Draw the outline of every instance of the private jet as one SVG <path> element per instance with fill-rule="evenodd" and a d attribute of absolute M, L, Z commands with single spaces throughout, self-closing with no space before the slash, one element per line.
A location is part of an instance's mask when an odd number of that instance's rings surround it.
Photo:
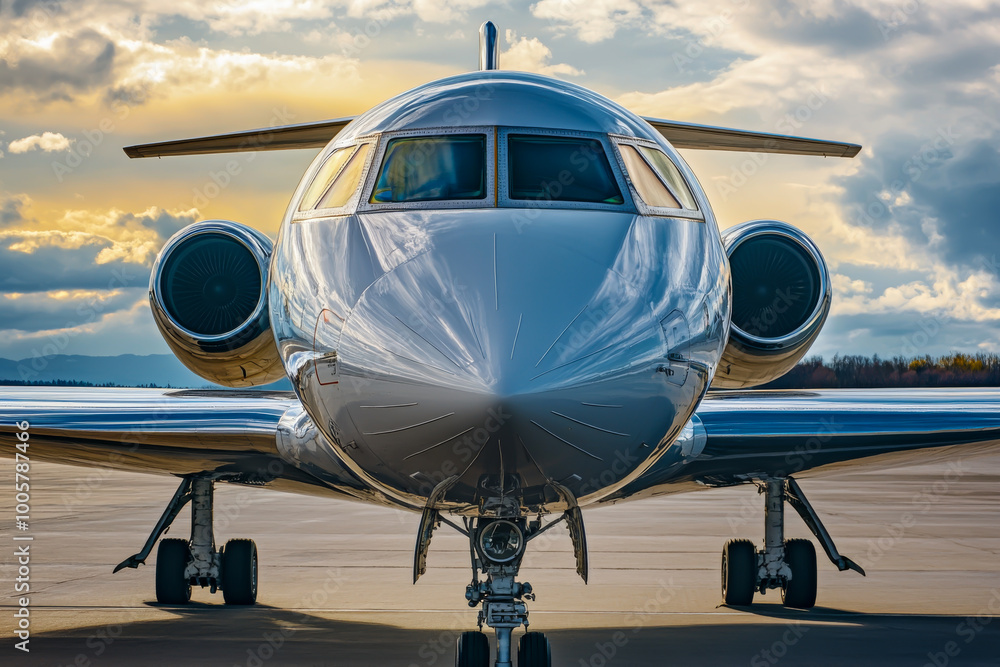
<path fill-rule="evenodd" d="M 180 483 L 141 550 L 114 569 L 138 568 L 156 548 L 155 598 L 170 606 L 189 603 L 193 585 L 221 592 L 227 605 L 255 604 L 259 555 L 252 539 L 234 539 L 217 549 L 213 531 L 213 493 L 220 482 L 345 499 L 420 513 L 413 558 L 413 583 L 425 572 L 434 531 L 453 529 L 468 539 L 471 574 L 464 601 L 478 612 L 478 624 L 457 639 L 456 666 L 551 667 L 553 651 L 544 633 L 526 630 L 535 589 L 517 575 L 530 542 L 561 522 L 570 534 L 577 573 L 586 582 L 589 569 L 583 509 L 690 491 L 746 484 L 761 489 L 764 540 L 732 539 L 721 550 L 721 598 L 726 605 L 743 606 L 774 589 L 788 608 L 812 608 L 817 597 L 817 543 L 838 571 L 865 572 L 840 552 L 799 482 L 853 466 L 860 470 L 994 451 L 1000 442 L 1000 394 L 988 390 L 744 391 L 784 375 L 806 354 L 825 324 L 832 300 L 831 272 L 815 242 L 784 221 L 752 220 L 720 233 L 708 197 L 679 150 L 719 150 L 851 158 L 860 145 L 640 117 L 598 93 L 554 78 L 499 69 L 497 28 L 489 21 L 480 28 L 480 70 L 435 81 L 396 96 L 357 117 L 126 147 L 130 158 L 321 148 L 292 195 L 275 241 L 244 223 L 209 219 L 184 228 L 165 244 L 153 265 L 148 298 L 158 329 L 177 358 L 202 378 L 235 390 L 107 390 L 39 388 L 0 392 L 0 434 L 5 456 L 175 476 Z M 816 540 L 784 539 L 785 505 L 800 515 Z M 192 507 L 189 539 L 159 539 L 188 502 Z M 248 391 L 287 377 L 295 392 Z"/>

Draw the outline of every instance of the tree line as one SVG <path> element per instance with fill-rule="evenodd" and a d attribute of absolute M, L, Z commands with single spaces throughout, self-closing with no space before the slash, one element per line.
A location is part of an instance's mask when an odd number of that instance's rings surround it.
<path fill-rule="evenodd" d="M 63 380 L 29 381 L 10 379 L 0 379 L 0 386 L 29 386 L 52 387 L 84 387 L 117 388 L 125 387 L 132 388 L 172 388 L 169 384 L 163 385 L 152 383 L 143 384 L 125 385 L 109 382 L 99 384 L 90 382 L 74 380 Z"/>
<path fill-rule="evenodd" d="M 766 389 L 875 388 L 896 387 L 988 387 L 1000 386 L 1000 355 L 983 353 L 975 354 L 952 353 L 941 357 L 928 356 L 912 358 L 898 356 L 890 359 L 857 355 L 837 355 L 827 364 L 822 357 L 815 356 L 802 361 L 784 376 L 760 387 Z M 0 386 L 111 387 L 172 388 L 170 384 L 163 385 L 152 383 L 133 385 L 122 385 L 111 382 L 99 384 L 74 380 L 28 381 L 0 379 Z"/>
<path fill-rule="evenodd" d="M 855 355 L 835 356 L 829 364 L 821 357 L 811 357 L 801 362 L 785 375 L 761 387 L 765 389 L 928 387 L 988 387 L 1000 386 L 1000 356 L 993 354 L 971 354 L 954 353 L 939 357 L 928 356 L 909 358 L 899 356 L 888 359 Z"/>

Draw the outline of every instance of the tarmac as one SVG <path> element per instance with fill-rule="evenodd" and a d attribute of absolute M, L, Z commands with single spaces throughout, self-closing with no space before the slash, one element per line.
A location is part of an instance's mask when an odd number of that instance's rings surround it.
<path fill-rule="evenodd" d="M 589 585 L 577 577 L 568 533 L 560 525 L 531 543 L 520 578 L 533 584 L 538 600 L 529 603 L 531 628 L 549 635 L 555 666 L 582 667 L 692 665 L 892 665 L 929 666 L 1000 665 L 1000 455 L 885 471 L 844 473 L 800 482 L 844 554 L 861 563 L 869 576 L 839 571 L 820 552 L 818 606 L 808 612 L 784 609 L 777 590 L 756 598 L 752 608 L 720 606 L 720 551 L 727 538 L 763 539 L 763 500 L 752 486 L 703 491 L 584 511 L 592 561 Z M 32 463 L 30 530 L 15 530 L 14 461 L 3 459 L 0 507 L 7 509 L 0 540 L 4 543 L 0 594 L 0 665 L 74 665 L 377 666 L 428 667 L 454 664 L 455 639 L 464 630 L 475 629 L 477 612 L 467 606 L 463 593 L 471 575 L 466 539 L 444 525 L 434 536 L 426 573 L 415 586 L 411 581 L 417 514 L 249 487 L 219 485 L 216 496 L 216 540 L 247 536 L 257 541 L 261 564 L 259 602 L 255 607 L 224 607 L 221 595 L 197 588 L 188 606 L 165 606 L 154 603 L 154 552 L 146 566 L 112 574 L 113 566 L 139 550 L 178 482 L 173 478 Z M 14 549 L 30 544 L 30 653 L 15 648 L 18 566 Z M 810 537 L 796 514 L 787 513 L 787 537 Z M 190 516 L 185 509 L 169 535 L 187 537 Z"/>

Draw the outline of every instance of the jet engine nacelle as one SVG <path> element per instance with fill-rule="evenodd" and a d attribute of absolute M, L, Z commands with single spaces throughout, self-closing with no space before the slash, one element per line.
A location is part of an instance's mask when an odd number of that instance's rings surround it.
<path fill-rule="evenodd" d="M 284 372 L 270 326 L 266 287 L 273 244 L 268 237 L 247 226 L 230 221 L 213 220 L 199 222 L 180 231 L 167 242 L 159 254 L 152 270 L 149 295 L 153 316 L 162 335 L 175 354 L 185 366 L 206 380 L 231 387 L 250 387 L 274 382 L 283 376 Z"/>
<path fill-rule="evenodd" d="M 832 291 L 828 267 L 816 245 L 804 233 L 787 223 L 769 220 L 757 220 L 744 223 L 725 231 L 722 236 L 730 263 L 732 280 L 732 321 L 728 343 L 712 383 L 712 388 L 744 388 L 766 383 L 785 374 L 803 357 L 817 337 L 829 313 Z"/>

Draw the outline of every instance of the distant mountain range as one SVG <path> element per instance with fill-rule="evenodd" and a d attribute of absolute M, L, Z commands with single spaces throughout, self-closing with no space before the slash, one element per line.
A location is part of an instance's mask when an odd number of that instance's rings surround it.
<path fill-rule="evenodd" d="M 219 387 L 195 375 L 171 354 L 142 356 L 136 355 L 102 356 L 58 355 L 17 360 L 0 359 L 0 383 L 16 381 L 49 383 L 62 382 L 76 382 L 97 385 L 138 386 L 156 386 L 180 388 L 192 388 Z M 268 386 L 269 389 L 292 389 L 289 381 L 286 379 Z"/>

